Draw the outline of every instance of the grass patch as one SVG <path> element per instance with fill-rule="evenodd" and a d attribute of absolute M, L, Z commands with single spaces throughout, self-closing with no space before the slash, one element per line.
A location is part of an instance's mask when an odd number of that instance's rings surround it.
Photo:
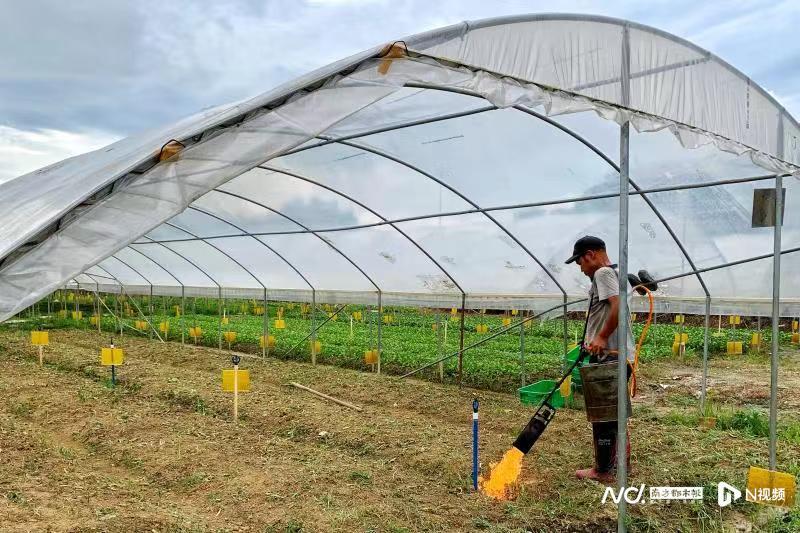
<path fill-rule="evenodd" d="M 28 420 L 32 418 L 33 410 L 33 406 L 29 402 L 25 401 L 20 401 L 11 404 L 10 411 L 16 417 Z"/>
<path fill-rule="evenodd" d="M 159 397 L 165 400 L 172 406 L 185 410 L 193 411 L 199 414 L 204 415 L 209 414 L 211 411 L 205 399 L 194 389 L 171 389 L 159 393 Z"/>

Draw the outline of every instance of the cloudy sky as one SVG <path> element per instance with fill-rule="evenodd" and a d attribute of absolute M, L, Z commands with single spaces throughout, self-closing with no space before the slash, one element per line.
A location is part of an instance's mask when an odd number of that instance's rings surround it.
<path fill-rule="evenodd" d="M 436 2 L 413 0 L 225 0 L 205 1 L 39 0 L 1 0 L 3 15 L 0 19 L 0 181 L 78 153 L 96 148 L 130 134 L 169 122 L 203 108 L 256 94 L 308 71 L 380 43 L 460 21 L 512 14 L 553 11 L 553 2 L 440 0 Z M 800 3 L 793 1 L 696 2 L 692 0 L 645 2 L 616 0 L 607 2 L 565 1 L 557 4 L 559 11 L 590 13 L 621 17 L 657 27 L 690 40 L 724 58 L 766 88 L 796 117 L 800 117 L 800 56 L 795 34 L 800 24 Z"/>

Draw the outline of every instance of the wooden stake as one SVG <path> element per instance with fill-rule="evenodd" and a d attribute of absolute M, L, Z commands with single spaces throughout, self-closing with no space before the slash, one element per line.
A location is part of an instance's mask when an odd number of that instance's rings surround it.
<path fill-rule="evenodd" d="M 330 396 L 305 386 L 295 382 L 291 382 L 290 385 L 300 389 L 304 390 L 320 397 L 334 402 L 338 404 L 355 410 L 361 412 L 362 408 L 353 404 L 347 402 Z"/>
<path fill-rule="evenodd" d="M 40 367 L 43 366 L 43 346 L 41 345 L 38 346 L 39 356 L 39 365 Z"/>

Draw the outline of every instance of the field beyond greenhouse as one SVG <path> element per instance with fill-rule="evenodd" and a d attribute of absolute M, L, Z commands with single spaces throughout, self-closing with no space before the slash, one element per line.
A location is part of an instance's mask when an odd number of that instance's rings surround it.
<path fill-rule="evenodd" d="M 230 302 L 222 312 L 228 320 L 221 331 L 236 331 L 236 340 L 218 350 L 219 314 L 214 301 L 198 301 L 183 317 L 175 317 L 174 301 L 155 299 L 149 320 L 156 326 L 169 320 L 168 342 L 160 343 L 152 331 L 135 331 L 143 316 L 127 316 L 113 341 L 126 352 L 114 388 L 97 355 L 121 324 L 107 313 L 101 318 L 101 334 L 90 321 L 93 306 L 77 302 L 84 316 L 73 320 L 74 302 L 59 316 L 60 303 L 22 314 L 0 327 L 0 404 L 0 489 L 2 496 L 1 531 L 146 531 L 169 532 L 244 531 L 611 531 L 617 526 L 614 505 L 600 505 L 603 485 L 575 480 L 574 470 L 591 464 L 590 428 L 582 409 L 563 408 L 524 464 L 517 500 L 497 503 L 471 491 L 471 406 L 473 397 L 481 398 L 481 471 L 500 458 L 534 410 L 520 404 L 515 392 L 524 368 L 526 383 L 559 374 L 562 363 L 562 321 L 536 319 L 524 332 L 524 367 L 520 357 L 520 330 L 500 335 L 464 355 L 464 387 L 457 386 L 457 357 L 446 361 L 442 384 L 436 366 L 409 380 L 396 376 L 459 350 L 459 317 L 452 321 L 450 310 L 387 309 L 382 331 L 382 375 L 364 362 L 364 352 L 375 348 L 377 312 L 350 305 L 318 330 L 321 351 L 312 367 L 307 339 L 312 323 L 306 306 L 275 303 L 269 310 L 270 333 L 277 340 L 266 358 L 258 344 L 265 318 L 247 302 Z M 646 342 L 631 427 L 633 446 L 631 484 L 705 487 L 703 502 L 630 506 L 630 531 L 798 531 L 800 515 L 739 501 L 722 513 L 715 499 L 719 480 L 743 487 L 749 465 L 767 465 L 767 406 L 769 398 L 768 321 L 761 350 L 726 356 L 727 340 L 749 340 L 756 323 L 743 317 L 736 329 L 725 323 L 711 339 L 708 413 L 718 418 L 714 429 L 699 428 L 702 328 L 662 317 Z M 778 464 L 800 475 L 800 353 L 791 342 L 791 321 L 784 325 L 779 383 Z M 252 391 L 241 396 L 239 424 L 231 422 L 232 396 L 220 390 L 220 370 L 229 368 L 232 351 L 242 356 L 242 367 L 251 372 Z M 465 317 L 467 346 L 503 329 L 503 319 L 519 320 L 510 313 L 470 313 Z M 364 408 L 359 412 L 329 402 L 287 385 L 295 381 Z M 51 332 L 41 368 L 28 332 L 38 327 Z M 681 329 L 689 335 L 685 354 L 672 354 L 674 334 Z M 319 324 L 338 308 L 322 306 L 314 320 Z M 189 336 L 190 326 L 203 329 L 197 347 Z M 275 331 L 274 321 L 281 307 L 286 327 Z M 568 324 L 573 337 L 582 324 L 577 316 Z M 150 309 L 146 297 L 130 307 Z M 479 324 L 487 324 L 489 333 L 476 333 Z"/>

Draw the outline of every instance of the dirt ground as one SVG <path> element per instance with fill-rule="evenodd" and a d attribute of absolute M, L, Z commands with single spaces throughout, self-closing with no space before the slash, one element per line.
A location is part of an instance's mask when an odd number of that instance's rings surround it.
<path fill-rule="evenodd" d="M 232 395 L 220 391 L 220 369 L 230 367 L 229 355 L 212 349 L 159 343 L 126 337 L 119 343 L 127 353 L 116 390 L 107 385 L 108 370 L 96 362 L 101 339 L 93 332 L 53 330 L 42 369 L 25 333 L 0 331 L 0 531 L 109 531 L 188 532 L 225 531 L 616 531 L 616 507 L 600 504 L 604 486 L 575 480 L 573 470 L 591 464 L 590 428 L 582 411 L 562 409 L 525 462 L 519 499 L 499 504 L 471 491 L 471 402 L 476 395 L 481 399 L 481 469 L 500 457 L 533 412 L 514 396 L 323 366 L 248 357 L 241 365 L 251 371 L 252 391 L 242 395 L 239 425 L 231 421 Z M 669 398 L 696 395 L 698 367 L 661 363 L 644 368 L 637 410 L 645 415 L 632 420 L 633 466 L 630 484 L 715 486 L 722 479 L 743 487 L 747 466 L 767 461 L 766 440 L 720 431 L 663 424 L 658 415 L 675 403 Z M 775 513 L 740 502 L 721 513 L 712 497 L 703 504 L 672 503 L 631 507 L 633 531 L 759 531 Z M 768 369 L 763 363 L 719 361 L 712 368 L 714 394 L 759 404 L 768 384 Z M 788 362 L 781 397 L 782 408 L 796 411 L 800 371 L 795 357 Z M 362 413 L 334 404 L 287 385 L 293 380 L 364 407 Z M 780 440 L 779 463 L 797 466 L 800 450 Z"/>

